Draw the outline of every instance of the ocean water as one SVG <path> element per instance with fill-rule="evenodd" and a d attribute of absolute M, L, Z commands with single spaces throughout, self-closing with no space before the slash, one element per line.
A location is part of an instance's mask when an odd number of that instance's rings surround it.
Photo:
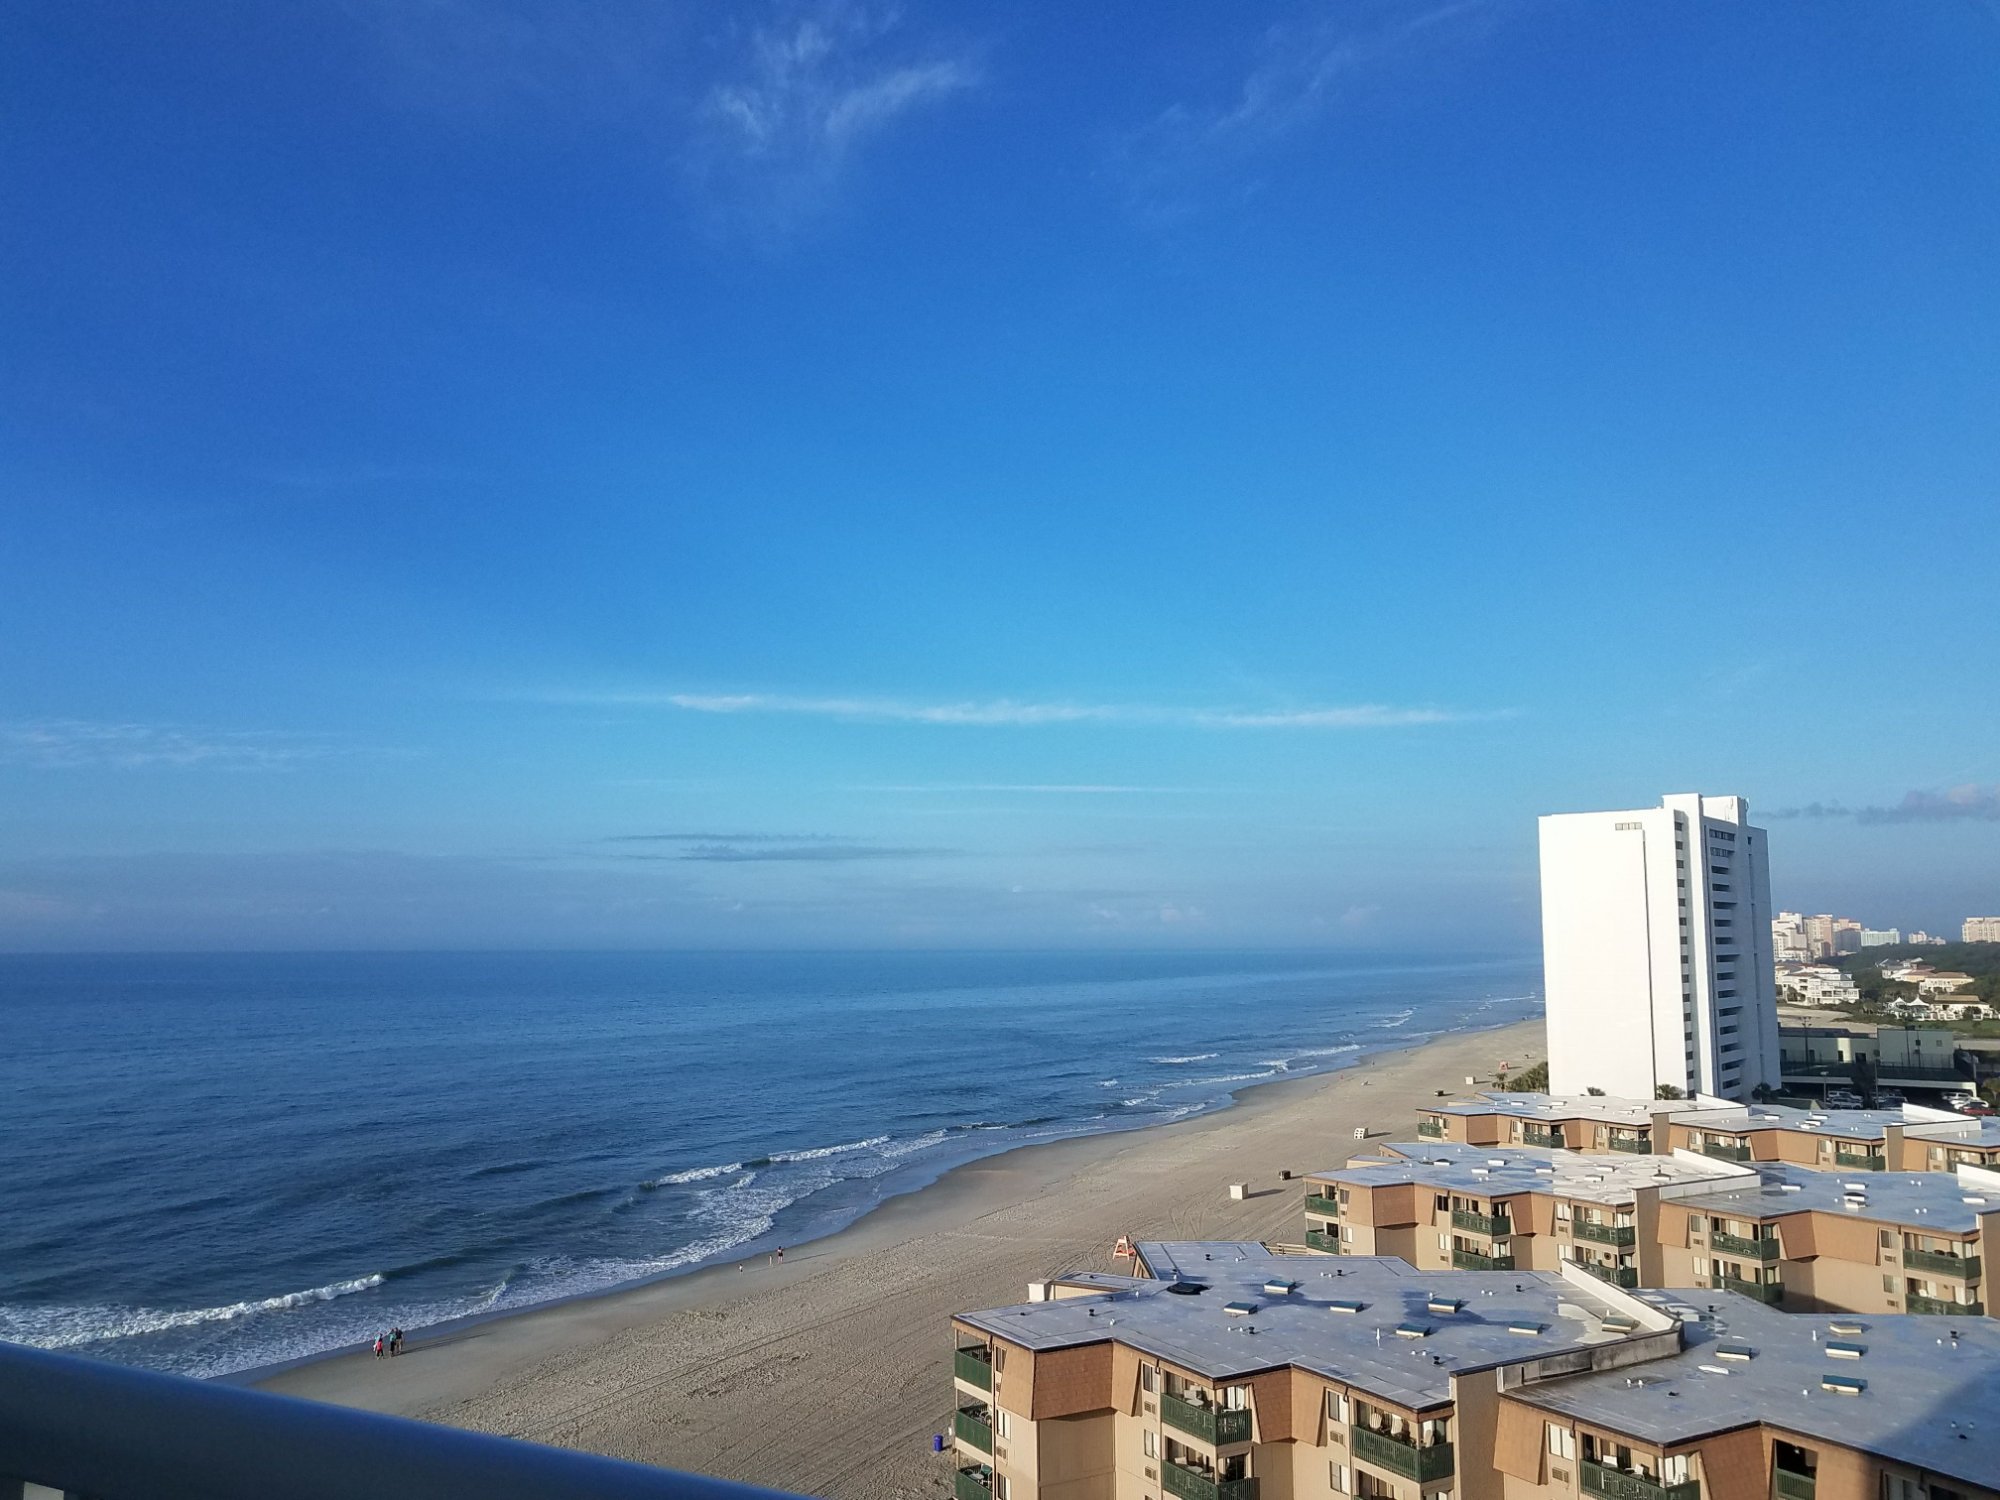
<path fill-rule="evenodd" d="M 412 1330 L 802 1244 L 967 1160 L 1024 1143 L 1160 1123 L 1224 1105 L 1245 1084 L 1361 1063 L 1373 1051 L 1539 1012 L 1537 967 L 1527 958 L 1428 965 L 1385 956 L 1270 954 L 645 954 L 0 956 L 0 1338 L 203 1376 L 353 1347 L 393 1324 Z"/>

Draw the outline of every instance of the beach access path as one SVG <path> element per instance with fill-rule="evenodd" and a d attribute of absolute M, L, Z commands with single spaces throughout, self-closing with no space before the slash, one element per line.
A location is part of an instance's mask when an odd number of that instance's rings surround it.
<path fill-rule="evenodd" d="M 1488 1084 L 1503 1059 L 1518 1068 L 1546 1057 L 1540 1019 L 1369 1057 L 1343 1072 L 1253 1086 L 1229 1109 L 1151 1129 L 1029 1146 L 954 1169 L 928 1188 L 891 1200 L 835 1236 L 791 1248 L 775 1267 L 762 1256 L 627 1290 L 502 1317 L 428 1339 L 419 1331 L 398 1360 L 340 1355 L 279 1373 L 262 1388 L 845 1500 L 949 1495 L 950 1464 L 929 1450 L 952 1410 L 950 1315 L 1025 1301 L 1028 1284 L 1069 1270 L 1120 1270 L 1111 1253 L 1117 1238 L 1303 1240 L 1302 1185 L 1278 1178 L 1340 1164 L 1364 1147 L 1352 1133 L 1365 1126 L 1372 1140 L 1413 1140 L 1416 1110 L 1440 1091 L 1463 1092 L 1468 1075 Z M 1253 1195 L 1233 1202 L 1231 1182 L 1249 1182 Z"/>

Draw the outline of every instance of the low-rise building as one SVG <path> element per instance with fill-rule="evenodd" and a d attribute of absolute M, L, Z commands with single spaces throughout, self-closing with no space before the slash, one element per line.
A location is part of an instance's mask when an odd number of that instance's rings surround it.
<path fill-rule="evenodd" d="M 1958 1038 L 1948 1027 L 1920 1025 L 1880 1025 L 1873 1032 L 1842 1027 L 1788 1025 L 1780 1027 L 1780 1073 L 1786 1088 L 1826 1089 L 1847 1087 L 1854 1081 L 1857 1060 L 1865 1058 L 1874 1066 L 1877 1087 L 1953 1090 L 1969 1079 L 1958 1060 Z M 1892 1003 L 1889 1010 L 1915 1009 L 1915 1020 L 1929 1019 L 1936 1009 L 1930 1001 Z"/>
<path fill-rule="evenodd" d="M 2000 917 L 1970 917 L 1965 919 L 1962 925 L 1962 942 L 1993 942 L 2000 943 Z"/>
<path fill-rule="evenodd" d="M 1776 981 L 1780 996 L 1796 1004 L 1808 1006 L 1840 1006 L 1857 1004 L 1860 999 L 1858 987 L 1844 972 L 1830 965 L 1779 966 Z M 1781 1052 L 1784 1029 L 1780 1027 Z"/>
<path fill-rule="evenodd" d="M 1417 1132 L 1421 1140 L 1482 1146 L 1508 1145 L 1555 1148 L 1590 1153 L 1649 1155 L 1656 1139 L 1664 1141 L 1664 1120 L 1673 1113 L 1741 1108 L 1730 1101 L 1701 1095 L 1691 1100 L 1635 1100 L 1599 1095 L 1564 1095 L 1496 1090 L 1419 1108 Z"/>
<path fill-rule="evenodd" d="M 2000 1253 L 2000 1174 L 1964 1166 L 1954 1172 L 1827 1173 L 1786 1165 L 1759 1166 L 1753 1178 L 1727 1183 L 1671 1183 L 1660 1188 L 1656 1232 L 1661 1254 L 1659 1284 L 1732 1290 L 1790 1308 L 1858 1312 L 1946 1313 L 1970 1317 L 1984 1313 L 1982 1267 L 1989 1248 Z"/>
<path fill-rule="evenodd" d="M 953 1485 L 958 1500 L 1326 1500 L 1339 1495 L 1388 1500 L 1501 1500 L 1493 1449 L 1494 1417 L 1503 1381 L 1546 1364 L 1565 1369 L 1611 1368 L 1678 1353 L 1682 1336 L 1674 1316 L 1582 1274 L 1422 1272 L 1394 1258 L 1338 1262 L 1279 1255 L 1256 1243 L 1144 1243 L 1138 1247 L 1140 1276 L 1079 1275 L 1032 1288 L 1030 1302 L 954 1317 Z"/>
<path fill-rule="evenodd" d="M 1353 1159 L 1346 1166 L 1306 1175 L 1306 1245 L 1325 1254 L 1398 1256 L 1421 1269 L 1558 1270 L 1571 1263 L 1621 1287 L 1665 1284 L 1654 1219 L 1662 1186 L 1755 1181 L 1754 1169 L 1694 1156 L 1593 1156 L 1565 1150 L 1421 1143 L 1387 1148 L 1391 1155 Z"/>
<path fill-rule="evenodd" d="M 1942 1328 L 1933 1318 L 1791 1315 L 1713 1292 L 1641 1292 L 1640 1297 L 1680 1318 L 1684 1346 L 1674 1354 L 1638 1367 L 1519 1382 L 1500 1395 L 1494 1447 L 1504 1500 L 1969 1500 L 1992 1496 L 2000 1465 L 2000 1427 L 1986 1418 L 2000 1402 L 2000 1325 L 1979 1319 Z"/>

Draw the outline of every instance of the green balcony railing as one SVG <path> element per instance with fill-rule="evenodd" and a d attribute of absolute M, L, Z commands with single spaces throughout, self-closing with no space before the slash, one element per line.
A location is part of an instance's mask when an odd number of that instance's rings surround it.
<path fill-rule="evenodd" d="M 1422 1484 L 1451 1475 L 1455 1467 L 1454 1449 L 1451 1443 L 1439 1443 L 1421 1448 L 1359 1425 L 1351 1425 L 1351 1451 L 1355 1457 Z"/>
<path fill-rule="evenodd" d="M 1815 1500 L 1816 1482 L 1815 1476 L 1774 1467 L 1773 1485 L 1775 1494 L 1781 1500 Z"/>
<path fill-rule="evenodd" d="M 1578 1265 L 1586 1272 L 1613 1285 L 1627 1289 L 1637 1288 L 1638 1283 L 1638 1271 L 1633 1267 L 1609 1265 L 1590 1261 L 1577 1261 Z"/>
<path fill-rule="evenodd" d="M 1883 1171 L 1886 1167 L 1885 1155 L 1837 1150 L 1834 1154 L 1834 1160 L 1837 1166 L 1873 1171 Z"/>
<path fill-rule="evenodd" d="M 1727 1276 L 1712 1277 L 1712 1287 L 1732 1291 L 1774 1305 L 1781 1302 L 1783 1294 L 1782 1284 L 1772 1282 L 1755 1282 Z"/>
<path fill-rule="evenodd" d="M 1915 1249 L 1906 1249 L 1903 1253 L 1903 1263 L 1906 1269 L 1957 1279 L 1970 1280 L 1977 1279 L 1980 1274 L 1980 1257 L 1976 1255 L 1959 1255 Z"/>
<path fill-rule="evenodd" d="M 1515 1258 L 1511 1256 L 1491 1256 L 1455 1247 L 1451 1252 L 1453 1268 L 1488 1271 L 1501 1270 L 1512 1270 L 1516 1268 Z"/>
<path fill-rule="evenodd" d="M 993 1450 L 993 1432 L 989 1421 L 974 1411 L 960 1409 L 954 1413 L 953 1429 L 956 1435 L 980 1451 L 991 1454 Z"/>
<path fill-rule="evenodd" d="M 1580 1465 L 1580 1482 L 1583 1492 L 1607 1500 L 1700 1500 L 1700 1484 L 1696 1480 L 1668 1486 L 1646 1477 L 1585 1460 Z"/>
<path fill-rule="evenodd" d="M 984 1466 L 957 1470 L 954 1480 L 954 1491 L 956 1500 L 992 1500 L 992 1471 Z"/>
<path fill-rule="evenodd" d="M 1523 1144 L 1536 1147 L 1553 1148 L 1563 1148 L 1565 1144 L 1561 1131 L 1533 1125 L 1526 1125 L 1523 1129 Z"/>
<path fill-rule="evenodd" d="M 1636 1227 L 1629 1225 L 1610 1225 L 1578 1219 L 1573 1222 L 1574 1238 L 1623 1247 L 1633 1246 L 1636 1238 Z"/>
<path fill-rule="evenodd" d="M 1453 1210 L 1451 1217 L 1452 1226 L 1456 1229 L 1489 1237 L 1509 1237 L 1512 1233 L 1511 1217 L 1503 1215 L 1486 1215 L 1464 1210 Z"/>
<path fill-rule="evenodd" d="M 1215 1480 L 1197 1470 L 1169 1461 L 1162 1462 L 1162 1489 L 1182 1500 L 1258 1500 L 1258 1480 L 1253 1477 L 1230 1480 Z"/>
<path fill-rule="evenodd" d="M 1608 1146 L 1612 1151 L 1647 1155 L 1652 1154 L 1652 1146 L 1649 1138 L 1625 1137 L 1614 1135 L 1608 1138 Z"/>
<path fill-rule="evenodd" d="M 1217 1446 L 1251 1441 L 1251 1412 L 1246 1409 L 1225 1409 L 1202 1405 L 1163 1393 L 1160 1404 L 1162 1420 L 1169 1426 Z"/>
<path fill-rule="evenodd" d="M 1326 1218 L 1337 1218 L 1339 1214 L 1339 1203 L 1336 1197 L 1319 1194 L 1307 1194 L 1304 1203 L 1306 1212 Z"/>
<path fill-rule="evenodd" d="M 1951 1316 L 1983 1316 L 1983 1304 L 1978 1302 L 1962 1303 L 1946 1299 L 1932 1298 L 1912 1293 L 1906 1296 L 1906 1311 L 1912 1314 Z"/>
<path fill-rule="evenodd" d="M 1751 1149 L 1747 1145 L 1711 1142 L 1700 1147 L 1701 1154 L 1714 1158 L 1734 1162 L 1748 1162 L 1751 1157 Z"/>
<path fill-rule="evenodd" d="M 1446 1134 L 1445 1127 L 1441 1121 L 1424 1118 L 1417 1123 L 1417 1132 L 1419 1136 L 1431 1139 L 1444 1139 Z"/>
<path fill-rule="evenodd" d="M 1309 1248 L 1331 1254 L 1342 1254 L 1341 1243 L 1335 1233 L 1319 1230 L 1308 1230 L 1305 1234 L 1305 1241 Z"/>
<path fill-rule="evenodd" d="M 1762 1261 L 1768 1261 L 1780 1258 L 1780 1246 L 1778 1240 L 1772 1237 L 1748 1238 L 1716 1231 L 1710 1235 L 1710 1248 L 1717 1253 L 1738 1255 Z"/>
<path fill-rule="evenodd" d="M 985 1349 L 973 1350 L 961 1348 L 955 1351 L 954 1372 L 957 1378 L 984 1390 L 992 1390 L 993 1373 L 990 1356 Z"/>

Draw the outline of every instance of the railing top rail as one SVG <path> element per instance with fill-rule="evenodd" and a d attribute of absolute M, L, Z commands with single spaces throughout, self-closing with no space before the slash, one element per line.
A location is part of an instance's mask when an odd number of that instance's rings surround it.
<path fill-rule="evenodd" d="M 0 1341 L 0 1474 L 109 1500 L 146 1500 L 162 1494 L 200 1494 L 208 1500 L 347 1500 L 360 1489 L 381 1485 L 412 1500 L 693 1500 L 777 1500 L 778 1492 L 519 1441 L 33 1349 Z"/>

